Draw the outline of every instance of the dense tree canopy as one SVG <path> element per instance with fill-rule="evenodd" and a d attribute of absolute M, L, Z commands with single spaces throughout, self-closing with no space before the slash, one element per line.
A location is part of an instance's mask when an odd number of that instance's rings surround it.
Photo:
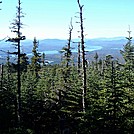
<path fill-rule="evenodd" d="M 17 52 L 19 61 L 17 64 L 11 63 L 9 55 L 8 55 L 6 64 L 0 66 L 0 134 L 133 134 L 134 122 L 134 47 L 130 33 L 132 32 L 128 31 L 129 35 L 127 44 L 124 44 L 124 48 L 120 51 L 125 62 L 121 64 L 119 60 L 114 58 L 114 55 L 107 55 L 102 60 L 96 52 L 91 63 L 87 63 L 84 41 L 82 8 L 84 6 L 77 0 L 80 10 L 80 18 L 81 40 L 78 44 L 78 60 L 76 64 L 73 60 L 73 54 L 71 51 L 71 44 L 72 42 L 71 38 L 73 28 L 72 21 L 69 30 L 69 35 L 68 44 L 61 50 L 64 54 L 61 63 L 52 65 L 45 65 L 45 53 L 41 55 L 38 49 L 39 42 L 34 37 L 32 53 L 32 57 L 28 60 L 26 53 L 20 54 L 20 47 Z M 24 39 L 18 31 L 18 38 L 9 38 L 9 41 L 20 43 L 20 39 Z M 18 94 L 18 82 L 21 83 L 21 89 L 19 89 L 21 94 L 21 100 L 19 103 Z M 19 68 L 19 77 L 17 77 L 17 72 L 15 65 Z M 18 111 L 21 118 L 18 124 Z M 18 109 L 18 103 L 21 107 L 21 113 Z M 18 25 L 17 21 L 15 21 L 15 30 Z"/>

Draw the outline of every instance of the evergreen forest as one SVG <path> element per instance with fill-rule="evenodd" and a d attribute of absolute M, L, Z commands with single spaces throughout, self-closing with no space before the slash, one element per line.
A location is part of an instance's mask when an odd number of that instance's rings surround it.
<path fill-rule="evenodd" d="M 78 45 L 77 62 L 74 62 L 73 55 L 71 49 L 73 29 L 72 19 L 71 18 L 69 29 L 69 36 L 65 45 L 61 51 L 61 63 L 52 65 L 45 63 L 45 53 L 41 54 L 38 50 L 39 42 L 35 37 L 33 41 L 32 57 L 29 59 L 26 53 L 21 53 L 21 41 L 26 39 L 26 37 L 22 35 L 21 31 L 23 24 L 20 19 L 25 16 L 23 16 L 20 0 L 18 2 L 16 17 L 11 25 L 11 29 L 17 35 L 13 38 L 9 38 L 5 41 L 12 43 L 16 48 L 14 52 L 8 51 L 6 63 L 0 65 L 0 134 L 133 134 L 134 132 L 134 59 L 134 46 L 132 40 L 130 28 L 128 31 L 128 37 L 126 37 L 127 42 L 124 47 L 120 52 L 125 62 L 121 62 L 112 55 L 107 55 L 102 60 L 96 52 L 93 62 L 88 62 L 88 58 L 86 55 L 83 26 L 84 21 L 83 16 L 83 5 L 77 0 L 79 11 L 79 22 L 80 26 L 79 28 L 80 34 L 79 42 L 74 42 Z M 14 54 L 17 58 L 16 62 L 10 62 L 10 54 Z"/>

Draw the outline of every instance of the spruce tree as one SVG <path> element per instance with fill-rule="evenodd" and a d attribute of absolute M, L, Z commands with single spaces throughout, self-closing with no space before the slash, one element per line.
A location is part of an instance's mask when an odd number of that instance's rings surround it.
<path fill-rule="evenodd" d="M 134 93 L 133 91 L 134 87 L 134 43 L 133 45 L 132 40 L 130 28 L 129 27 L 128 33 L 128 37 L 126 37 L 127 41 L 126 46 L 125 44 L 123 50 L 120 51 L 123 57 L 125 62 L 122 66 L 122 70 L 121 74 L 122 74 L 124 80 L 123 81 L 123 86 L 126 91 L 126 92 L 128 95 L 129 104 L 127 106 L 129 110 L 128 109 L 126 114 L 127 116 L 127 121 L 125 122 L 126 126 L 130 126 L 125 128 L 127 129 L 127 131 L 131 133 L 133 130 L 132 131 L 133 123 L 133 111 L 134 97 L 133 99 Z"/>
<path fill-rule="evenodd" d="M 33 57 L 31 59 L 31 67 L 33 71 L 36 75 L 37 79 L 39 76 L 38 71 L 40 70 L 41 66 L 40 65 L 41 61 L 41 57 L 39 52 L 38 51 L 38 47 L 39 43 L 36 39 L 36 38 L 35 36 L 33 43 L 33 51 L 32 49 Z"/>
<path fill-rule="evenodd" d="M 133 82 L 131 81 L 133 77 L 134 73 L 133 74 L 134 68 L 134 44 L 132 42 L 131 32 L 129 28 L 128 34 L 130 35 L 127 37 L 126 38 L 128 41 L 126 45 L 124 46 L 123 50 L 120 51 L 125 61 L 124 70 L 125 68 L 124 72 L 125 71 L 126 76 L 128 79 L 129 85 L 132 85 Z"/>
<path fill-rule="evenodd" d="M 112 60 L 110 64 L 109 63 L 105 71 L 104 76 L 104 80 L 105 96 L 106 100 L 105 101 L 105 110 L 106 108 L 104 115 L 104 133 L 124 133 L 126 129 L 126 127 L 125 125 L 127 116 L 126 116 L 129 111 L 128 109 L 129 101 L 129 97 L 130 99 L 128 92 L 127 94 L 127 90 L 124 86 L 124 77 L 122 72 L 123 72 L 122 66 L 120 66 L 119 62 L 116 60 Z M 111 63 L 111 67 L 110 65 Z"/>
<path fill-rule="evenodd" d="M 28 57 L 26 54 L 27 53 L 23 53 L 22 55 L 21 53 L 20 64 L 20 71 L 22 72 L 26 72 L 29 64 Z"/>
<path fill-rule="evenodd" d="M 20 67 L 20 63 L 21 53 L 21 49 L 20 51 L 21 43 L 20 45 L 21 40 L 25 40 L 25 36 L 22 36 L 21 29 L 23 25 L 22 21 L 21 20 L 22 17 L 24 17 L 24 14 L 22 13 L 21 2 L 22 1 L 18 0 L 18 4 L 17 9 L 16 17 L 13 21 L 13 23 L 11 23 L 11 27 L 10 27 L 12 32 L 16 33 L 16 37 L 14 38 L 10 38 L 6 41 L 13 42 L 14 44 L 17 48 L 17 52 L 13 52 L 12 54 L 16 54 L 17 56 L 17 80 L 18 80 L 17 84 L 18 82 L 17 86 L 18 90 L 17 88 L 17 111 L 18 125 L 20 125 L 21 119 L 21 81 L 20 76 L 21 78 Z"/>

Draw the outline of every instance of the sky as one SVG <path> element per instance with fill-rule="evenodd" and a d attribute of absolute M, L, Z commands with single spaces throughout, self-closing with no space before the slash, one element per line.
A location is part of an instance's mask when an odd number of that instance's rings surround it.
<path fill-rule="evenodd" d="M 77 0 L 21 0 L 22 4 L 21 5 L 23 13 L 25 13 L 25 17 L 21 20 L 24 25 L 22 31 L 23 35 L 25 35 L 27 39 L 32 39 L 35 37 L 38 39 L 44 39 L 53 38 L 64 39 L 68 39 L 69 35 L 69 26 L 71 18 L 73 23 L 73 29 L 72 38 L 78 38 L 79 34 L 80 27 L 78 23 L 79 19 L 79 10 Z M 80 0 L 81 5 L 84 5 L 83 10 L 84 26 L 84 30 L 85 38 L 97 38 L 104 37 L 108 38 L 111 37 L 124 36 L 128 36 L 127 31 L 130 24 L 133 38 L 134 36 L 134 0 Z M 14 36 L 9 28 L 15 17 L 16 11 L 16 7 L 18 3 L 18 0 L 2 0 L 2 4 L 0 4 L 0 8 L 3 10 L 0 10 L 0 37 L 1 39 L 7 36 Z"/>

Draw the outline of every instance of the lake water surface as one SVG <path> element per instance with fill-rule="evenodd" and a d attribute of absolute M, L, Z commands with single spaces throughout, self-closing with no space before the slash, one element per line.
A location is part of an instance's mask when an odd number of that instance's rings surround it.
<path fill-rule="evenodd" d="M 102 47 L 100 46 L 87 46 L 84 48 L 86 49 L 84 50 L 89 52 L 102 49 Z M 43 53 L 44 52 L 46 54 L 59 54 L 59 52 L 60 51 L 56 50 L 49 51 L 51 50 L 47 51 L 40 52 Z M 78 51 L 76 48 L 71 50 L 71 51 L 75 53 L 79 52 Z"/>

